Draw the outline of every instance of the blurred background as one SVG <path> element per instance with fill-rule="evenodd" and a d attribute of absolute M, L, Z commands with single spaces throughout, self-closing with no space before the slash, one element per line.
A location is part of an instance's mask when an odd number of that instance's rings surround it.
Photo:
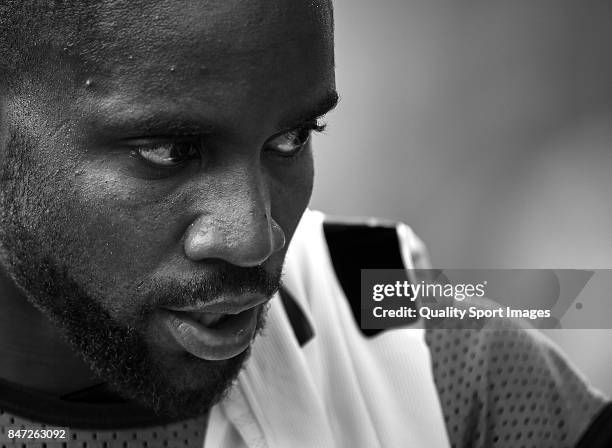
<path fill-rule="evenodd" d="M 435 267 L 464 268 L 612 268 L 612 2 L 589 0 L 435 0 L 335 0 L 337 82 L 342 102 L 328 118 L 328 132 L 315 138 L 316 178 L 312 207 L 334 214 L 371 215 L 406 221 L 426 241 Z M 594 385 L 612 396 L 612 330 L 551 330 L 547 332 Z"/>

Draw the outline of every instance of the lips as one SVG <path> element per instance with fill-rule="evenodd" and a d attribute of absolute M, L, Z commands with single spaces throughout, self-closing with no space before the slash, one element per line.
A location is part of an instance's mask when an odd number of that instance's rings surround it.
<path fill-rule="evenodd" d="M 244 311 L 258 306 L 268 301 L 270 297 L 260 294 L 253 294 L 246 298 L 242 296 L 237 296 L 233 295 L 227 296 L 220 296 L 217 300 L 179 307 L 162 305 L 164 309 L 183 312 L 192 312 L 203 315 L 226 314 L 238 314 Z"/>
<path fill-rule="evenodd" d="M 227 316 L 227 314 L 221 313 L 202 313 L 192 312 L 188 313 L 192 318 L 198 321 L 207 327 L 213 327 Z"/>
<path fill-rule="evenodd" d="M 237 356 L 248 348 L 256 332 L 258 314 L 261 306 L 260 304 L 235 313 L 222 313 L 192 310 L 177 310 L 165 309 L 161 310 L 162 321 L 176 343 L 184 350 L 199 358 L 212 361 L 220 361 Z"/>

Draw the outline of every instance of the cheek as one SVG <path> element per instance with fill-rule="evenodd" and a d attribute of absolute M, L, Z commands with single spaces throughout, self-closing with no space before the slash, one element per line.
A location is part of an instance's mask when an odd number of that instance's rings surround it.
<path fill-rule="evenodd" d="M 135 264 L 141 269 L 150 267 L 159 263 L 161 256 L 177 243 L 184 229 L 180 222 L 180 217 L 175 212 L 176 200 L 170 192 L 151 183 L 146 184 L 112 171 L 94 171 L 88 173 L 87 178 L 75 183 L 74 204 L 81 209 L 83 224 L 93 243 L 103 247 L 104 256 L 113 267 Z"/>
<path fill-rule="evenodd" d="M 63 179 L 65 187 L 55 206 L 54 215 L 49 217 L 46 228 L 51 222 L 55 228 L 52 236 L 48 239 L 53 256 L 67 266 L 74 277 L 89 292 L 105 302 L 105 307 L 110 311 L 124 312 L 131 307 L 136 307 L 138 303 L 138 285 L 178 247 L 177 241 L 182 234 L 183 228 L 174 209 L 172 196 L 164 191 L 126 177 L 113 170 L 98 169 L 94 170 L 80 169 L 73 178 Z"/>

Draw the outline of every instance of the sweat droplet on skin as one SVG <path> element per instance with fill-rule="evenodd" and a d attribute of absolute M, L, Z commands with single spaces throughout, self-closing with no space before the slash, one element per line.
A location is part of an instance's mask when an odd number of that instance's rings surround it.
<path fill-rule="evenodd" d="M 85 86 L 89 88 L 90 87 L 93 85 L 93 81 L 91 79 L 87 79 L 85 82 Z"/>

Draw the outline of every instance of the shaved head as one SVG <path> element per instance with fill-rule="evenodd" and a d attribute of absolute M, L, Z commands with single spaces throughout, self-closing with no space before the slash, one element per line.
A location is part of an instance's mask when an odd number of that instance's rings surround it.
<path fill-rule="evenodd" d="M 207 36 L 206 44 L 215 46 L 216 54 L 222 57 L 225 51 L 267 51 L 266 32 L 275 33 L 282 30 L 282 25 L 290 15 L 300 15 L 304 21 L 315 20 L 325 25 L 325 35 L 320 36 L 321 29 L 312 32 L 333 43 L 332 2 L 324 0 L 293 1 L 283 0 L 243 2 L 214 0 L 198 1 L 152 2 L 143 0 L 129 1 L 121 0 L 83 2 L 67 1 L 29 1 L 9 0 L 0 5 L 0 67 L 6 81 L 13 81 L 27 75 L 48 80 L 51 74 L 72 76 L 92 74 L 100 70 L 105 73 L 129 68 L 128 60 L 134 63 L 153 52 L 158 54 L 175 52 L 177 46 L 198 45 Z M 218 39 L 227 33 L 235 34 L 232 39 Z M 74 73 L 75 63 L 82 69 L 80 73 Z M 109 59 L 109 49 L 114 50 L 114 57 Z M 290 40 L 296 38 L 288 33 L 285 37 Z M 193 64 L 201 64 L 201 60 L 192 60 Z M 77 77 L 76 82 L 84 81 Z"/>

